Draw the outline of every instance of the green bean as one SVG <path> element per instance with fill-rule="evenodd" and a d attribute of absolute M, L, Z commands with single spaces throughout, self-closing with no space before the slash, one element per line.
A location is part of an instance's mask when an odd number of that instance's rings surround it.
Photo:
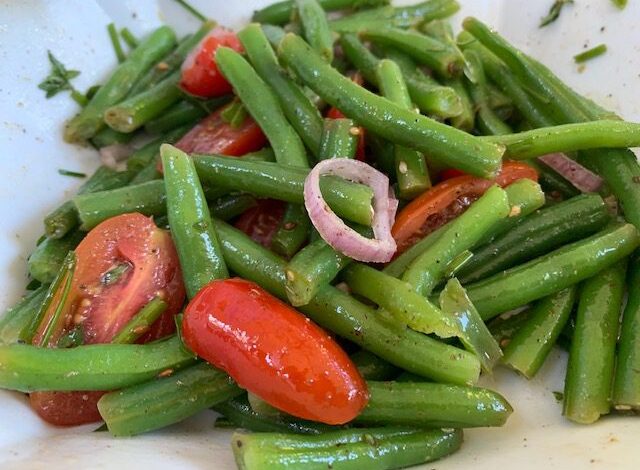
<path fill-rule="evenodd" d="M 110 127 L 119 132 L 132 132 L 144 125 L 145 123 L 161 114 L 164 110 L 179 101 L 183 93 L 178 86 L 181 74 L 179 70 L 174 72 L 168 77 L 151 88 L 106 109 L 104 113 L 104 120 Z"/>
<path fill-rule="evenodd" d="M 2 388 L 24 392 L 43 391 L 94 390 L 111 390 L 125 387 L 148 381 L 167 369 L 175 369 L 191 363 L 194 359 L 192 355 L 184 350 L 179 339 L 175 337 L 168 340 L 145 345 L 114 345 L 110 344 L 86 345 L 66 349 L 44 348 L 21 344 L 0 346 L 0 384 Z"/>
<path fill-rule="evenodd" d="M 251 24 L 239 32 L 238 36 L 242 43 L 256 72 L 270 87 L 277 97 L 284 113 L 292 127 L 296 130 L 309 150 L 316 156 L 319 151 L 322 128 L 322 118 L 318 110 L 295 82 L 287 76 L 280 66 L 273 50 L 260 26 L 256 24 Z"/>
<path fill-rule="evenodd" d="M 526 319 L 512 337 L 504 350 L 503 362 L 529 379 L 533 378 L 543 364 L 560 335 L 571 314 L 576 298 L 577 288 L 573 286 L 567 289 L 558 292 L 537 302 L 528 315 Z"/>
<path fill-rule="evenodd" d="M 474 67 L 476 82 L 466 81 L 468 91 L 476 109 L 476 125 L 481 133 L 488 135 L 497 135 L 512 134 L 511 128 L 500 119 L 491 106 L 490 102 L 490 98 L 483 66 L 478 53 L 473 50 L 468 50 L 463 54 L 467 63 L 472 63 Z"/>
<path fill-rule="evenodd" d="M 449 262 L 460 253 L 473 247 L 500 220 L 506 217 L 510 211 L 507 193 L 497 186 L 492 186 L 485 194 L 468 208 L 464 213 L 447 225 L 441 236 L 428 248 L 414 259 L 408 267 L 403 276 L 403 280 L 412 285 L 417 292 L 427 296 L 441 279 Z"/>
<path fill-rule="evenodd" d="M 337 119 L 325 118 L 324 122 L 319 154 L 318 155 L 320 160 L 335 158 L 354 158 L 358 143 L 358 135 L 353 131 L 360 131 L 351 119 L 343 118 Z"/>
<path fill-rule="evenodd" d="M 283 217 L 272 239 L 270 246 L 272 250 L 288 259 L 298 252 L 307 240 L 309 236 L 311 228 L 311 222 L 303 205 L 292 204 L 288 204 Z"/>
<path fill-rule="evenodd" d="M 325 63 L 301 38 L 288 34 L 280 44 L 280 55 L 305 83 L 324 99 L 363 126 L 395 143 L 407 146 L 430 154 L 434 158 L 475 175 L 490 177 L 498 168 L 503 150 L 499 146 L 481 143 L 474 137 L 400 107 L 374 94 L 355 84 Z"/>
<path fill-rule="evenodd" d="M 527 323 L 528 319 L 531 317 L 532 309 L 530 308 L 516 313 L 498 316 L 491 320 L 487 325 L 493 337 L 503 350 L 506 348 L 513 337 L 520 328 Z"/>
<path fill-rule="evenodd" d="M 308 163 L 305 150 L 301 140 L 295 131 L 287 121 L 277 97 L 270 87 L 263 81 L 250 64 L 238 53 L 229 48 L 219 47 L 216 53 L 216 62 L 221 71 L 233 86 L 235 91 L 251 115 L 266 135 L 276 155 L 276 160 L 279 164 L 307 167 Z"/>
<path fill-rule="evenodd" d="M 428 171 L 424 157 L 421 153 L 409 148 L 396 145 L 394 150 L 396 174 L 399 190 L 399 197 L 403 199 L 413 199 L 431 186 Z M 398 105 L 409 110 L 413 109 L 410 97 L 400 69 L 396 63 L 388 59 L 382 59 L 377 67 L 378 82 L 382 95 Z"/>
<path fill-rule="evenodd" d="M 31 277 L 43 283 L 48 283 L 52 282 L 63 263 L 64 259 L 69 251 L 74 249 L 82 239 L 85 234 L 77 230 L 75 230 L 59 239 L 47 238 L 37 246 L 33 253 L 29 256 L 28 263 L 28 270 Z"/>
<path fill-rule="evenodd" d="M 164 312 L 169 305 L 157 296 L 148 303 L 133 317 L 127 322 L 111 341 L 112 344 L 132 344 L 141 336 L 148 331 L 153 324 Z"/>
<path fill-rule="evenodd" d="M 145 167 L 138 172 L 134 178 L 130 181 L 130 185 L 137 185 L 151 181 L 157 180 L 162 178 L 162 174 L 158 170 L 158 165 L 157 160 L 151 162 Z M 159 155 L 159 154 L 155 156 L 159 159 Z"/>
<path fill-rule="evenodd" d="M 619 262 L 582 284 L 579 300 L 575 331 L 570 350 L 564 391 L 563 414 L 572 421 L 583 424 L 588 424 L 597 421 L 601 415 L 610 413 L 612 384 L 614 374 L 616 342 L 618 333 L 620 312 L 623 300 L 626 262 Z"/>
<path fill-rule="evenodd" d="M 228 277 L 228 272 L 222 256 L 219 239 L 211 219 L 204 195 L 192 160 L 185 153 L 165 143 L 160 149 L 164 171 L 164 181 L 167 198 L 167 213 L 169 217 L 169 223 L 180 261 L 188 297 L 192 298 L 202 287 L 213 280 Z"/>
<path fill-rule="evenodd" d="M 96 94 L 89 103 L 80 113 L 67 123 L 64 133 L 65 142 L 82 142 L 94 136 L 104 126 L 103 114 L 106 109 L 122 100 L 129 92 L 138 78 L 144 73 L 161 57 L 175 45 L 176 40 L 174 32 L 168 26 L 162 26 L 156 30 L 137 47 L 129 56 L 126 61 L 119 65 L 107 82 L 103 84 Z"/>
<path fill-rule="evenodd" d="M 443 84 L 454 90 L 460 100 L 461 106 L 461 112 L 457 115 L 450 118 L 451 126 L 469 133 L 475 126 L 476 111 L 470 96 L 461 77 L 456 79 L 451 79 L 443 80 Z"/>
<path fill-rule="evenodd" d="M 475 307 L 471 302 L 465 290 L 455 277 L 448 281 L 439 297 L 440 307 L 443 313 L 457 323 L 460 332 L 458 336 L 467 351 L 474 353 L 479 360 L 484 371 L 491 373 L 495 364 L 502 358 L 502 352 L 499 345 L 495 340 L 486 326 Z"/>
<path fill-rule="evenodd" d="M 72 201 L 67 201 L 46 216 L 44 220 L 45 234 L 51 238 L 58 239 L 64 236 L 77 226 L 79 222 L 77 212 Z M 96 171 L 78 190 L 79 195 L 92 193 L 121 187 L 127 184 L 134 175 L 130 172 L 118 172 L 107 167 L 101 166 Z"/>
<path fill-rule="evenodd" d="M 613 390 L 612 403 L 616 410 L 622 411 L 631 409 L 636 410 L 640 409 L 640 352 L 640 265 L 637 251 L 631 259 L 626 285 L 628 286 L 628 299 L 624 310 L 618 343 L 616 371 Z"/>
<path fill-rule="evenodd" d="M 297 14 L 303 30 L 306 41 L 330 64 L 333 60 L 333 36 L 328 24 L 326 15 L 318 0 L 295 0 Z"/>
<path fill-rule="evenodd" d="M 255 412 L 247 400 L 246 393 L 217 404 L 213 406 L 213 409 L 227 418 L 237 427 L 258 432 L 283 432 L 299 434 L 318 434 L 336 429 L 336 426 L 331 426 L 316 422 L 299 419 L 280 413 L 275 416 L 268 416 Z"/>
<path fill-rule="evenodd" d="M 526 162 L 527 164 L 535 168 L 538 173 L 538 177 L 540 184 L 546 192 L 552 196 L 557 194 L 563 198 L 567 199 L 580 195 L 580 191 L 567 180 L 540 160 L 533 159 Z"/>
<path fill-rule="evenodd" d="M 162 143 L 173 143 L 180 139 L 189 129 L 186 125 L 178 128 L 174 128 L 161 137 L 153 140 L 131 154 L 127 160 L 127 169 L 134 171 L 139 172 L 146 168 L 151 164 L 155 164 L 159 156 L 159 148 Z M 133 185 L 137 176 L 131 182 Z"/>
<path fill-rule="evenodd" d="M 484 388 L 434 383 L 390 382 L 372 382 L 367 382 L 370 395 L 369 403 L 357 418 L 356 422 L 369 425 L 376 424 L 425 427 L 450 427 L 454 428 L 496 426 L 503 425 L 513 410 L 504 398 L 495 392 Z"/>
<path fill-rule="evenodd" d="M 253 13 L 252 20 L 256 22 L 278 25 L 284 24 L 290 21 L 293 12 L 295 8 L 295 0 L 285 0 L 273 3 Z M 355 8 L 363 8 L 389 4 L 389 0 L 318 0 L 318 2 L 324 10 L 329 11 L 341 10 Z"/>
<path fill-rule="evenodd" d="M 396 367 L 380 358 L 368 351 L 364 350 L 360 350 L 350 355 L 350 358 L 357 368 L 362 377 L 367 380 L 383 381 L 393 379 L 399 374 L 400 370 Z"/>
<path fill-rule="evenodd" d="M 218 156 L 202 155 L 193 159 L 200 178 L 205 185 L 250 193 L 258 197 L 264 197 L 273 198 L 296 204 L 303 204 L 303 189 L 304 181 L 308 173 L 308 169 L 285 166 L 269 162 L 258 162 L 241 159 Z M 340 216 L 362 225 L 371 225 L 371 204 L 372 194 L 370 188 L 360 185 L 347 182 L 339 178 L 325 176 L 321 178 L 321 187 L 324 197 L 331 208 Z"/>
<path fill-rule="evenodd" d="M 365 38 L 381 44 L 398 48 L 412 57 L 419 62 L 428 66 L 441 77 L 448 78 L 454 78 L 461 74 L 463 66 L 463 57 L 459 51 L 438 40 L 422 34 L 416 31 L 388 27 L 382 28 L 366 29 L 359 33 Z"/>
<path fill-rule="evenodd" d="M 126 56 L 122 48 L 118 34 L 114 22 L 107 25 L 107 30 L 117 59 L 120 64 L 126 60 Z"/>
<path fill-rule="evenodd" d="M 118 437 L 135 435 L 159 429 L 181 421 L 201 411 L 242 393 L 242 391 L 229 376 L 206 363 L 200 363 L 179 371 L 168 376 L 146 382 L 104 395 L 98 402 L 98 408 L 111 434 Z"/>
<path fill-rule="evenodd" d="M 144 127 L 147 132 L 151 134 L 161 134 L 180 126 L 187 125 L 191 127 L 202 118 L 207 116 L 208 112 L 204 107 L 187 100 L 183 100 L 175 104 L 163 112 L 160 116 L 150 120 L 146 123 Z M 207 102 L 207 106 L 211 106 L 214 110 L 229 102 L 229 98 L 227 94 L 217 99 L 211 100 Z"/>
<path fill-rule="evenodd" d="M 423 22 L 427 22 L 435 19 L 448 17 L 458 11 L 459 7 L 458 3 L 454 0 L 427 0 L 412 6 L 398 7 L 384 7 L 368 10 L 344 17 L 330 22 L 330 26 L 334 31 L 343 32 L 357 32 L 366 28 L 374 28 L 390 26 L 401 28 L 407 28 Z"/>
<path fill-rule="evenodd" d="M 391 48 L 384 48 L 385 55 L 398 64 L 402 71 L 411 99 L 420 110 L 426 114 L 444 118 L 455 116 L 461 112 L 461 106 L 459 98 L 455 92 L 451 89 L 440 85 L 421 71 L 412 59 L 405 54 Z M 367 81 L 377 85 L 377 79 L 376 70 L 379 60 L 359 39 L 356 34 L 348 33 L 341 36 L 340 43 L 344 53 L 349 60 L 363 75 Z"/>
<path fill-rule="evenodd" d="M 530 158 L 556 152 L 570 152 L 579 150 L 601 148 L 623 148 L 640 146 L 640 124 L 611 120 L 589 122 L 561 125 L 545 128 L 540 128 L 514 134 L 484 137 L 485 140 L 505 145 L 506 149 L 505 157 L 518 160 Z"/>
<path fill-rule="evenodd" d="M 307 305 L 300 307 L 301 311 L 321 326 L 353 342 L 377 355 L 390 363 L 419 375 L 451 383 L 465 384 L 475 382 L 479 374 L 479 364 L 476 358 L 467 352 L 442 343 L 422 334 L 393 326 L 384 315 L 364 305 L 352 297 L 329 285 L 324 285 Z M 220 235 L 225 259 L 231 271 L 240 276 L 255 282 L 282 299 L 286 299 L 285 282 L 285 262 L 280 258 L 249 239 L 246 235 L 222 222 L 218 222 L 218 231 Z"/>
<path fill-rule="evenodd" d="M 139 212 L 148 216 L 157 216 L 166 214 L 166 195 L 163 180 L 154 180 L 148 182 L 107 191 L 78 195 L 72 200 L 77 211 L 80 222 L 80 229 L 86 231 L 90 230 L 101 222 L 117 215 L 133 212 Z"/>
<path fill-rule="evenodd" d="M 489 244 L 475 250 L 474 257 L 457 273 L 463 283 L 471 283 L 495 274 L 503 270 L 542 255 L 567 243 L 573 242 L 603 229 L 610 219 L 607 207 L 601 197 L 595 194 L 585 194 L 540 210 L 524 219 L 511 230 Z"/>
<path fill-rule="evenodd" d="M 500 220 L 494 225 L 492 230 L 485 235 L 478 244 L 485 243 L 498 236 L 509 231 L 523 218 L 544 205 L 545 200 L 544 195 L 539 185 L 532 180 L 522 179 L 505 188 L 510 207 L 510 213 L 518 214 Z M 401 254 L 384 268 L 384 272 L 394 277 L 402 276 L 410 264 L 421 254 L 431 247 L 446 229 L 446 224 L 428 235 Z"/>
<path fill-rule="evenodd" d="M 395 469 L 424 463 L 439 459 L 456 451 L 462 443 L 462 430 L 399 430 L 391 428 L 333 431 L 314 436 L 301 436 L 273 433 L 236 433 L 232 436 L 231 443 L 237 465 L 240 470 L 271 470 L 291 468 L 348 470 L 367 468 L 372 470 Z"/>
<path fill-rule="evenodd" d="M 273 48 L 277 48 L 280 42 L 286 33 L 284 29 L 279 26 L 277 26 L 270 24 L 261 24 L 262 31 L 269 42 Z"/>
<path fill-rule="evenodd" d="M 103 127 L 100 131 L 95 134 L 90 140 L 91 144 L 97 149 L 119 143 L 124 144 L 128 143 L 135 137 L 136 133 L 124 133 L 118 132 L 114 130 L 109 127 Z"/>
<path fill-rule="evenodd" d="M 214 201 L 209 206 L 209 210 L 212 216 L 225 221 L 236 217 L 240 215 L 250 208 L 255 206 L 256 202 L 255 198 L 247 194 L 240 193 L 235 195 L 234 193 L 221 197 Z"/>
<path fill-rule="evenodd" d="M 143 77 L 138 80 L 130 92 L 129 97 L 134 96 L 151 88 L 162 81 L 181 66 L 189 52 L 217 25 L 214 21 L 205 21 L 195 33 L 184 38 L 179 42 L 177 47 L 159 60 Z"/>
<path fill-rule="evenodd" d="M 6 311 L 0 318 L 0 345 L 16 343 L 20 341 L 25 337 L 24 333 L 30 326 L 46 296 L 48 289 L 48 285 L 42 285 L 32 292 L 26 294 L 17 304 Z"/>
<path fill-rule="evenodd" d="M 640 239 L 634 225 L 624 224 L 608 228 L 592 236 L 565 246 L 550 253 L 466 287 L 469 296 L 485 321 L 499 314 L 549 295 L 582 281 L 609 267 L 629 255 L 640 244 Z"/>

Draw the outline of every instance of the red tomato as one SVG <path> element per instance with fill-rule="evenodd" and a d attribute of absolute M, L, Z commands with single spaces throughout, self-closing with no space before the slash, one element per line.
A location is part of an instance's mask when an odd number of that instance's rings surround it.
<path fill-rule="evenodd" d="M 234 32 L 222 27 L 216 27 L 204 37 L 186 58 L 182 66 L 182 74 L 180 84 L 181 88 L 192 95 L 205 98 L 220 96 L 230 92 L 232 87 L 218 69 L 215 59 L 215 53 L 219 46 L 229 47 L 239 52 L 243 51 L 242 45 Z"/>
<path fill-rule="evenodd" d="M 249 209 L 242 214 L 235 223 L 235 227 L 247 234 L 255 241 L 268 248 L 271 244 L 272 239 L 275 234 L 284 215 L 286 204 L 282 201 L 270 199 L 259 199 L 256 206 Z"/>
<path fill-rule="evenodd" d="M 46 347 L 56 347 L 61 336 L 76 328 L 81 328 L 84 344 L 108 343 L 142 307 L 157 295 L 163 296 L 169 307 L 141 341 L 156 339 L 174 331 L 173 317 L 182 307 L 186 295 L 176 250 L 168 232 L 157 227 L 152 219 L 137 213 L 132 213 L 114 217 L 103 222 L 93 229 L 76 248 L 76 268 L 69 293 L 60 316 Z M 102 392 L 90 393 L 36 392 L 31 397 L 32 405 L 38 414 L 50 423 L 60 425 L 79 424 L 96 421 L 99 417 L 94 405 Z M 53 302 L 34 336 L 33 344 L 41 345 L 43 332 L 51 321 L 57 302 Z M 109 281 L 107 273 L 114 273 L 114 269 L 124 268 L 120 275 Z M 72 415 L 63 411 L 72 408 L 76 410 Z"/>
<path fill-rule="evenodd" d="M 176 143 L 176 147 L 187 153 L 218 154 L 230 156 L 240 156 L 250 152 L 258 150 L 265 146 L 267 140 L 260 128 L 250 116 L 246 117 L 244 122 L 239 128 L 233 128 L 221 118 L 222 109 L 216 111 L 199 123 Z"/>
<path fill-rule="evenodd" d="M 268 293 L 255 283 L 236 278 L 222 281 L 214 281 L 205 286 L 190 302 L 185 311 L 183 322 L 183 333 L 186 344 L 199 356 L 230 374 L 240 386 L 257 395 L 270 404 L 294 416 L 331 424 L 344 424 L 355 418 L 368 402 L 368 393 L 365 382 L 347 355 L 327 333 L 291 307 Z"/>
<path fill-rule="evenodd" d="M 453 168 L 449 168 L 444 170 L 439 173 L 439 180 L 442 181 L 457 177 L 466 175 L 467 174 L 459 170 Z"/>

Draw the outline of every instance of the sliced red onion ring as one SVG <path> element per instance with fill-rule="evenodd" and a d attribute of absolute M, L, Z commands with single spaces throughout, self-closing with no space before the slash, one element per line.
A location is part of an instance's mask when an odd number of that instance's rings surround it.
<path fill-rule="evenodd" d="M 595 192 L 599 190 L 603 183 L 602 178 L 562 153 L 554 153 L 538 157 L 542 162 L 554 170 L 566 179 L 581 192 Z"/>
<path fill-rule="evenodd" d="M 345 158 L 337 158 L 322 161 L 313 168 L 305 180 L 304 189 L 304 203 L 313 224 L 323 239 L 336 250 L 358 261 L 382 263 L 390 261 L 397 248 L 396 243 L 391 234 L 391 228 L 399 202 L 394 197 L 390 197 L 389 179 L 385 175 L 363 162 Z M 320 175 L 332 175 L 340 177 L 369 186 L 373 191 L 373 220 L 372 227 L 374 235 L 374 239 L 369 239 L 361 235 L 349 227 L 329 208 L 320 191 Z"/>
<path fill-rule="evenodd" d="M 117 143 L 103 147 L 99 149 L 101 163 L 108 168 L 119 170 L 121 166 L 120 163 L 127 159 L 134 151 L 133 147 L 127 144 Z"/>

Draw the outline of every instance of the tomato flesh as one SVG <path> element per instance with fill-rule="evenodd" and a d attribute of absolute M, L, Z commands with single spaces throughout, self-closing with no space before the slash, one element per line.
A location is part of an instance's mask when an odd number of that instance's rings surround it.
<path fill-rule="evenodd" d="M 180 83 L 181 88 L 190 94 L 204 98 L 216 97 L 232 92 L 232 87 L 219 70 L 215 60 L 215 53 L 219 46 L 229 47 L 239 52 L 243 50 L 241 43 L 234 32 L 221 27 L 216 27 L 206 36 L 201 41 L 186 58 L 182 66 L 182 73 Z"/>
<path fill-rule="evenodd" d="M 235 223 L 235 227 L 242 231 L 255 241 L 265 247 L 270 248 L 272 240 L 284 216 L 286 204 L 282 201 L 270 199 L 259 199 L 256 206 L 249 209 L 242 214 Z"/>
<path fill-rule="evenodd" d="M 199 356 L 230 374 L 238 384 L 277 408 L 297 417 L 333 424 L 344 424 L 355 418 L 368 402 L 368 394 L 365 382 L 347 355 L 327 333 L 291 307 L 269 294 L 256 284 L 242 279 L 229 279 L 209 283 L 194 297 L 186 308 L 183 323 L 183 336 L 187 345 Z"/>
<path fill-rule="evenodd" d="M 94 228 L 75 249 L 76 266 L 70 290 L 56 325 L 46 347 L 56 347 L 60 338 L 66 333 L 77 328 L 81 330 L 84 344 L 108 343 L 142 307 L 158 295 L 167 302 L 168 308 L 139 342 L 157 339 L 173 332 L 175 328 L 173 316 L 181 309 L 185 299 L 185 292 L 177 253 L 168 231 L 157 228 L 152 219 L 137 213 L 115 216 L 103 222 Z M 31 395 L 31 404 L 38 414 L 51 424 L 62 425 L 81 424 L 100 420 L 95 405 L 101 393 L 67 392 L 36 392 Z M 46 325 L 51 322 L 56 301 L 46 314 L 33 339 L 33 344 L 41 345 Z M 66 413 L 70 408 L 74 412 Z"/>

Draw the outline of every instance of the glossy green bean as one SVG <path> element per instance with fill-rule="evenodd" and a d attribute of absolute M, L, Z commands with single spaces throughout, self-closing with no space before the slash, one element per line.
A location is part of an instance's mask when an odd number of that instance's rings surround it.
<path fill-rule="evenodd" d="M 0 345 L 5 345 L 19 342 L 24 336 L 23 332 L 29 328 L 41 305 L 44 300 L 48 290 L 48 285 L 42 285 L 35 290 L 27 294 L 14 306 L 8 309 L 0 318 Z"/>
<path fill-rule="evenodd" d="M 484 388 L 423 382 L 369 382 L 367 383 L 370 394 L 369 403 L 357 418 L 356 422 L 369 425 L 378 424 L 406 426 L 459 428 L 493 426 L 503 426 L 513 409 L 506 400 L 496 392 Z"/>
<path fill-rule="evenodd" d="M 377 355 L 390 363 L 419 375 L 451 383 L 475 383 L 479 374 L 479 364 L 476 358 L 467 352 L 442 343 L 422 334 L 406 329 L 399 329 L 388 321 L 385 316 L 366 306 L 347 294 L 329 285 L 322 286 L 309 304 L 302 306 L 300 310 L 323 327 L 355 343 Z M 285 282 L 286 277 L 285 272 L 286 266 L 283 260 L 254 242 L 241 232 L 219 221 L 217 226 L 221 239 L 225 259 L 230 269 L 240 276 L 255 282 L 282 299 L 286 299 Z"/>
<path fill-rule="evenodd" d="M 159 297 L 156 297 L 148 303 L 125 324 L 111 341 L 112 344 L 133 344 L 141 336 L 148 331 L 153 324 L 164 312 L 169 305 Z"/>
<path fill-rule="evenodd" d="M 401 108 L 382 97 L 376 95 L 355 84 L 325 63 L 301 38 L 288 34 L 280 44 L 279 53 L 281 58 L 295 71 L 302 81 L 332 105 L 338 107 L 346 115 L 373 132 L 395 143 L 429 153 L 433 158 L 475 175 L 489 177 L 498 169 L 503 149 L 493 144 L 484 144 L 474 137 L 415 113 Z"/>
<path fill-rule="evenodd" d="M 619 262 L 590 279 L 581 286 L 575 330 L 570 349 L 564 393 L 563 414 L 572 421 L 583 424 L 593 423 L 599 419 L 601 415 L 610 413 L 611 395 L 615 363 L 615 353 L 620 314 L 623 298 L 626 267 L 626 262 Z"/>
<path fill-rule="evenodd" d="M 97 149 L 120 143 L 125 144 L 131 141 L 136 135 L 136 133 L 124 133 L 118 132 L 114 130 L 109 127 L 104 127 L 99 131 L 90 139 L 90 143 Z"/>
<path fill-rule="evenodd" d="M 232 437 L 231 443 L 237 465 L 240 470 L 273 470 L 290 468 L 352 470 L 367 468 L 373 470 L 382 470 L 402 468 L 439 459 L 456 451 L 462 443 L 462 430 L 399 430 L 391 428 L 334 431 L 315 436 L 301 436 L 271 433 L 235 433 Z"/>
<path fill-rule="evenodd" d="M 118 66 L 107 82 L 103 84 L 87 106 L 83 108 L 81 112 L 67 123 L 64 132 L 64 139 L 68 142 L 82 142 L 94 136 L 100 129 L 104 127 L 103 114 L 106 109 L 122 100 L 129 92 L 139 78 L 159 59 L 176 44 L 175 34 L 168 26 L 162 26 L 156 30 L 148 37 L 128 56 L 127 60 Z"/>
<path fill-rule="evenodd" d="M 242 393 L 242 391 L 228 375 L 205 362 L 181 370 L 171 375 L 106 394 L 98 401 L 98 408 L 111 434 L 118 437 L 135 435 L 159 429 L 181 421 L 199 412 Z"/>
<path fill-rule="evenodd" d="M 252 18 L 256 22 L 274 24 L 283 24 L 289 22 L 295 7 L 295 0 L 285 0 L 270 4 L 270 5 L 254 12 Z M 319 0 L 319 4 L 327 11 L 341 10 L 345 9 L 371 7 L 388 4 L 390 0 Z"/>
<path fill-rule="evenodd" d="M 296 130 L 307 147 L 314 155 L 318 155 L 322 130 L 322 118 L 318 110 L 297 84 L 282 69 L 278 63 L 277 58 L 261 27 L 256 24 L 251 24 L 240 31 L 238 35 L 253 66 L 258 74 L 269 86 L 277 97 L 284 113 L 292 127 Z"/>
<path fill-rule="evenodd" d="M 511 338 L 504 350 L 503 363 L 512 368 L 529 379 L 533 378 L 541 367 L 554 346 L 571 314 L 576 299 L 577 287 L 573 286 L 558 292 L 537 302 L 528 315 L 526 319 Z"/>
<path fill-rule="evenodd" d="M 188 297 L 192 298 L 203 286 L 216 279 L 224 279 L 229 275 L 222 256 L 220 244 L 192 159 L 186 154 L 178 149 L 167 144 L 163 144 L 160 150 L 164 171 L 164 181 L 167 198 L 167 212 L 172 235 L 178 254 Z"/>
<path fill-rule="evenodd" d="M 549 207 L 544 208 L 532 214 L 491 243 L 475 250 L 474 257 L 457 273 L 463 283 L 471 283 L 495 274 L 503 270 L 549 252 L 563 245 L 591 235 L 604 228 L 611 219 L 606 205 L 600 196 L 595 194 L 584 194 Z"/>
<path fill-rule="evenodd" d="M 293 204 L 288 204 L 283 217 L 272 239 L 270 246 L 272 250 L 288 259 L 295 255 L 305 243 L 308 240 L 312 224 L 303 205 Z"/>
<path fill-rule="evenodd" d="M 502 316 L 498 316 L 486 324 L 493 337 L 503 350 L 507 347 L 512 338 L 521 327 L 527 322 L 530 317 L 532 308 L 529 308 L 513 314 L 507 314 Z"/>
<path fill-rule="evenodd" d="M 276 155 L 276 162 L 285 165 L 308 167 L 308 162 L 304 146 L 300 138 L 287 120 L 277 97 L 272 90 L 241 55 L 230 48 L 221 47 L 216 50 L 216 62 L 218 67 L 234 88 L 235 92 L 267 137 Z"/>
<path fill-rule="evenodd" d="M 184 350 L 179 339 L 175 337 L 171 339 L 146 345 L 114 345 L 110 344 L 86 345 L 68 349 L 44 348 L 21 344 L 0 346 L 0 384 L 2 388 L 27 392 L 47 390 L 52 391 L 81 390 L 110 390 L 126 387 L 147 381 L 167 370 L 180 368 L 194 361 L 193 356 Z"/>
<path fill-rule="evenodd" d="M 350 359 L 356 366 L 360 374 L 365 380 L 384 381 L 393 379 L 400 373 L 399 369 L 393 365 L 383 360 L 369 351 L 361 350 L 350 355 Z"/>
<path fill-rule="evenodd" d="M 326 15 L 318 0 L 295 0 L 296 9 L 296 13 L 301 25 L 306 41 L 330 64 L 333 60 L 333 37 L 332 32 L 329 27 Z"/>
<path fill-rule="evenodd" d="M 502 272 L 484 280 L 467 286 L 467 293 L 485 321 L 497 315 L 559 291 L 586 279 L 611 266 L 627 256 L 637 248 L 640 243 L 638 232 L 633 225 L 625 224 L 608 228 L 592 236 L 565 246 L 541 257 Z"/>
<path fill-rule="evenodd" d="M 182 100 L 172 106 L 163 112 L 162 115 L 148 121 L 144 127 L 145 131 L 151 134 L 162 134 L 180 126 L 187 125 L 191 127 L 199 120 L 208 114 L 205 108 L 187 100 Z M 220 106 L 227 103 L 229 99 L 226 95 L 220 99 Z M 214 105 L 212 109 L 217 109 L 219 106 Z"/>
<path fill-rule="evenodd" d="M 162 143 L 173 143 L 180 139 L 189 130 L 189 126 L 181 126 L 183 127 L 174 128 L 162 136 L 153 140 L 130 155 L 126 162 L 128 170 L 139 172 L 146 168 L 151 164 L 157 163 L 156 161 L 159 157 L 159 149 Z M 132 184 L 136 184 L 133 181 L 137 178 L 137 174 L 132 181 Z"/>
<path fill-rule="evenodd" d="M 212 216 L 226 221 L 239 216 L 247 210 L 256 205 L 256 199 L 252 196 L 243 193 L 235 194 L 233 193 L 219 198 L 209 204 L 209 210 Z"/>
<path fill-rule="evenodd" d="M 243 159 L 205 155 L 194 158 L 194 164 L 203 183 L 215 187 L 222 187 L 230 190 L 247 192 L 256 196 L 273 198 L 296 204 L 304 203 L 303 194 L 304 181 L 308 173 L 308 169 L 285 166 L 269 162 L 247 161 Z M 321 189 L 326 200 L 330 207 L 340 216 L 362 225 L 371 225 L 371 205 L 372 193 L 370 188 L 358 184 L 350 183 L 338 178 L 325 176 L 321 178 Z"/>
<path fill-rule="evenodd" d="M 358 136 L 354 131 L 359 130 L 351 119 L 343 118 L 337 119 L 325 118 L 324 122 L 319 154 L 319 159 L 344 158 L 354 158 L 358 142 Z"/>
<path fill-rule="evenodd" d="M 616 370 L 612 398 L 612 403 L 615 409 L 620 411 L 640 409 L 640 351 L 640 264 L 637 252 L 630 260 L 626 284 L 628 288 L 628 296 L 622 319 L 618 344 Z"/>

